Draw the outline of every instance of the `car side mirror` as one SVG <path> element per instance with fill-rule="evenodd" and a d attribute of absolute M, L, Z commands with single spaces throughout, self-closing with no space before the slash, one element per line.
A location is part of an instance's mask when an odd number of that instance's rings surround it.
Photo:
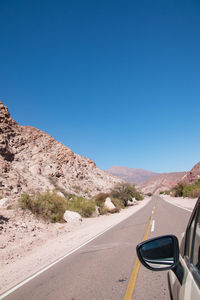
<path fill-rule="evenodd" d="M 179 261 L 179 247 L 177 237 L 173 235 L 167 235 L 165 236 L 161 236 L 156 238 L 150 239 L 139 244 L 138 244 L 136 248 L 138 257 L 141 263 L 146 267 L 151 270 L 157 271 L 166 270 L 172 269 L 176 267 Z"/>

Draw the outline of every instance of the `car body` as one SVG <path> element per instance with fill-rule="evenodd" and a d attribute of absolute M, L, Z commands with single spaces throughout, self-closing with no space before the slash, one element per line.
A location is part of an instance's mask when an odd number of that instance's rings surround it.
<path fill-rule="evenodd" d="M 139 244 L 136 248 L 138 257 L 141 263 L 150 270 L 159 271 L 166 270 L 170 270 L 168 273 L 168 279 L 170 296 L 172 300 L 200 300 L 200 196 L 192 213 L 185 233 L 181 243 L 180 250 L 177 237 L 173 235 L 168 235 L 162 236 L 145 241 Z"/>

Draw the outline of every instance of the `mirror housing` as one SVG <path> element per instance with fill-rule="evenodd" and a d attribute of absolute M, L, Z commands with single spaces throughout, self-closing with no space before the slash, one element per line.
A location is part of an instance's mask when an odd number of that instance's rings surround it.
<path fill-rule="evenodd" d="M 173 235 L 164 235 L 166 236 L 162 236 L 147 240 L 137 245 L 136 249 L 138 257 L 141 263 L 147 268 L 154 271 L 159 271 L 173 269 L 178 265 L 179 261 L 179 246 L 177 237 Z"/>

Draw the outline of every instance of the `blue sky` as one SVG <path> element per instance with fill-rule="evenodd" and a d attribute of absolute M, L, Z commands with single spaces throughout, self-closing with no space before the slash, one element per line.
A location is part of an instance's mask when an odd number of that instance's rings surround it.
<path fill-rule="evenodd" d="M 106 169 L 114 165 L 142 168 L 158 172 L 184 171 L 189 169 L 200 160 L 200 140 L 199 136 L 200 118 L 200 0 L 181 1 L 167 0 L 114 1 L 48 0 L 0 0 L 0 99 L 9 109 L 13 118 L 21 125 L 31 125 L 45 131 L 77 153 L 93 159 L 100 168 Z"/>

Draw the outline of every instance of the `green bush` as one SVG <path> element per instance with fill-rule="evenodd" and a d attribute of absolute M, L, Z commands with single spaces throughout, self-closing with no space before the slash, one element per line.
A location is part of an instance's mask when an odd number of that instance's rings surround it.
<path fill-rule="evenodd" d="M 89 200 L 85 198 L 73 195 L 71 195 L 71 197 L 67 202 L 67 209 L 69 210 L 78 212 L 82 217 L 90 217 L 95 210 L 96 206 L 94 201 L 93 200 Z"/>
<path fill-rule="evenodd" d="M 140 193 L 136 191 L 133 196 L 133 198 L 134 196 L 136 200 L 140 201 L 144 199 L 142 195 L 141 193 L 140 195 Z"/>
<path fill-rule="evenodd" d="M 128 200 L 131 200 L 133 196 L 137 200 L 143 200 L 143 196 L 138 192 L 133 184 L 126 183 L 122 183 L 115 186 L 115 187 L 111 192 L 111 197 L 120 200 L 122 206 L 127 206 L 128 202 Z"/>
<path fill-rule="evenodd" d="M 95 203 L 99 208 L 99 213 L 102 215 L 107 213 L 108 211 L 105 207 L 104 209 L 104 204 L 107 197 L 109 197 L 109 194 L 107 193 L 100 193 L 96 195 L 93 199 L 93 200 Z"/>
<path fill-rule="evenodd" d="M 83 217 L 90 217 L 95 210 L 95 205 L 94 201 L 85 199 L 85 198 L 72 195 L 67 195 L 67 197 L 63 197 L 58 195 L 56 191 L 50 192 L 49 190 L 44 193 L 37 193 L 34 197 L 27 194 L 22 194 L 19 200 L 19 207 L 23 209 L 29 209 L 34 214 L 46 220 L 50 220 L 52 222 L 63 222 L 63 216 L 66 210 L 76 211 Z"/>
<path fill-rule="evenodd" d="M 113 198 L 111 194 L 107 193 L 98 193 L 93 199 L 95 203 L 99 208 L 99 213 L 102 215 L 109 213 L 114 213 L 119 212 L 122 207 L 124 207 L 118 198 Z M 107 197 L 109 197 L 114 205 L 115 205 L 115 209 L 109 210 L 103 206 Z"/>
<path fill-rule="evenodd" d="M 172 191 L 172 196 L 177 197 L 182 197 L 183 195 L 183 190 L 185 186 L 183 183 L 178 183 L 177 185 L 172 188 L 171 193 Z"/>
<path fill-rule="evenodd" d="M 173 187 L 171 191 L 172 191 L 172 195 L 176 197 L 184 197 L 195 198 L 200 196 L 200 181 L 194 182 L 196 183 L 186 185 L 182 183 L 178 183 L 175 187 Z"/>
<path fill-rule="evenodd" d="M 118 199 L 116 198 L 110 197 L 112 202 L 115 206 L 116 208 L 114 212 L 118 212 L 122 209 L 120 208 L 124 208 L 124 206 L 122 202 Z"/>
<path fill-rule="evenodd" d="M 32 204 L 32 199 L 29 194 L 23 193 L 25 194 L 22 194 L 18 201 L 19 203 L 19 207 L 22 209 L 27 209 L 31 210 Z"/>
<path fill-rule="evenodd" d="M 183 190 L 183 197 L 186 197 L 195 198 L 199 196 L 200 196 L 200 181 L 198 181 L 195 183 L 190 185 L 186 185 Z"/>
<path fill-rule="evenodd" d="M 160 191 L 160 194 L 169 195 L 170 195 L 170 191 L 168 190 L 164 190 L 166 191 Z"/>
<path fill-rule="evenodd" d="M 164 191 L 165 196 L 166 195 L 170 195 L 170 191 L 169 190 L 165 190 L 167 191 Z"/>
<path fill-rule="evenodd" d="M 22 194 L 19 200 L 19 204 L 20 208 L 24 209 L 28 209 L 32 211 L 32 213 L 43 218 L 43 219 L 51 221 L 52 223 L 59 222 L 63 222 L 63 215 L 65 211 L 67 208 L 67 200 L 63 197 L 59 196 L 56 192 L 50 192 L 49 190 L 42 194 L 40 193 L 35 194 L 37 195 L 31 197 L 30 195 L 26 194 Z"/>

